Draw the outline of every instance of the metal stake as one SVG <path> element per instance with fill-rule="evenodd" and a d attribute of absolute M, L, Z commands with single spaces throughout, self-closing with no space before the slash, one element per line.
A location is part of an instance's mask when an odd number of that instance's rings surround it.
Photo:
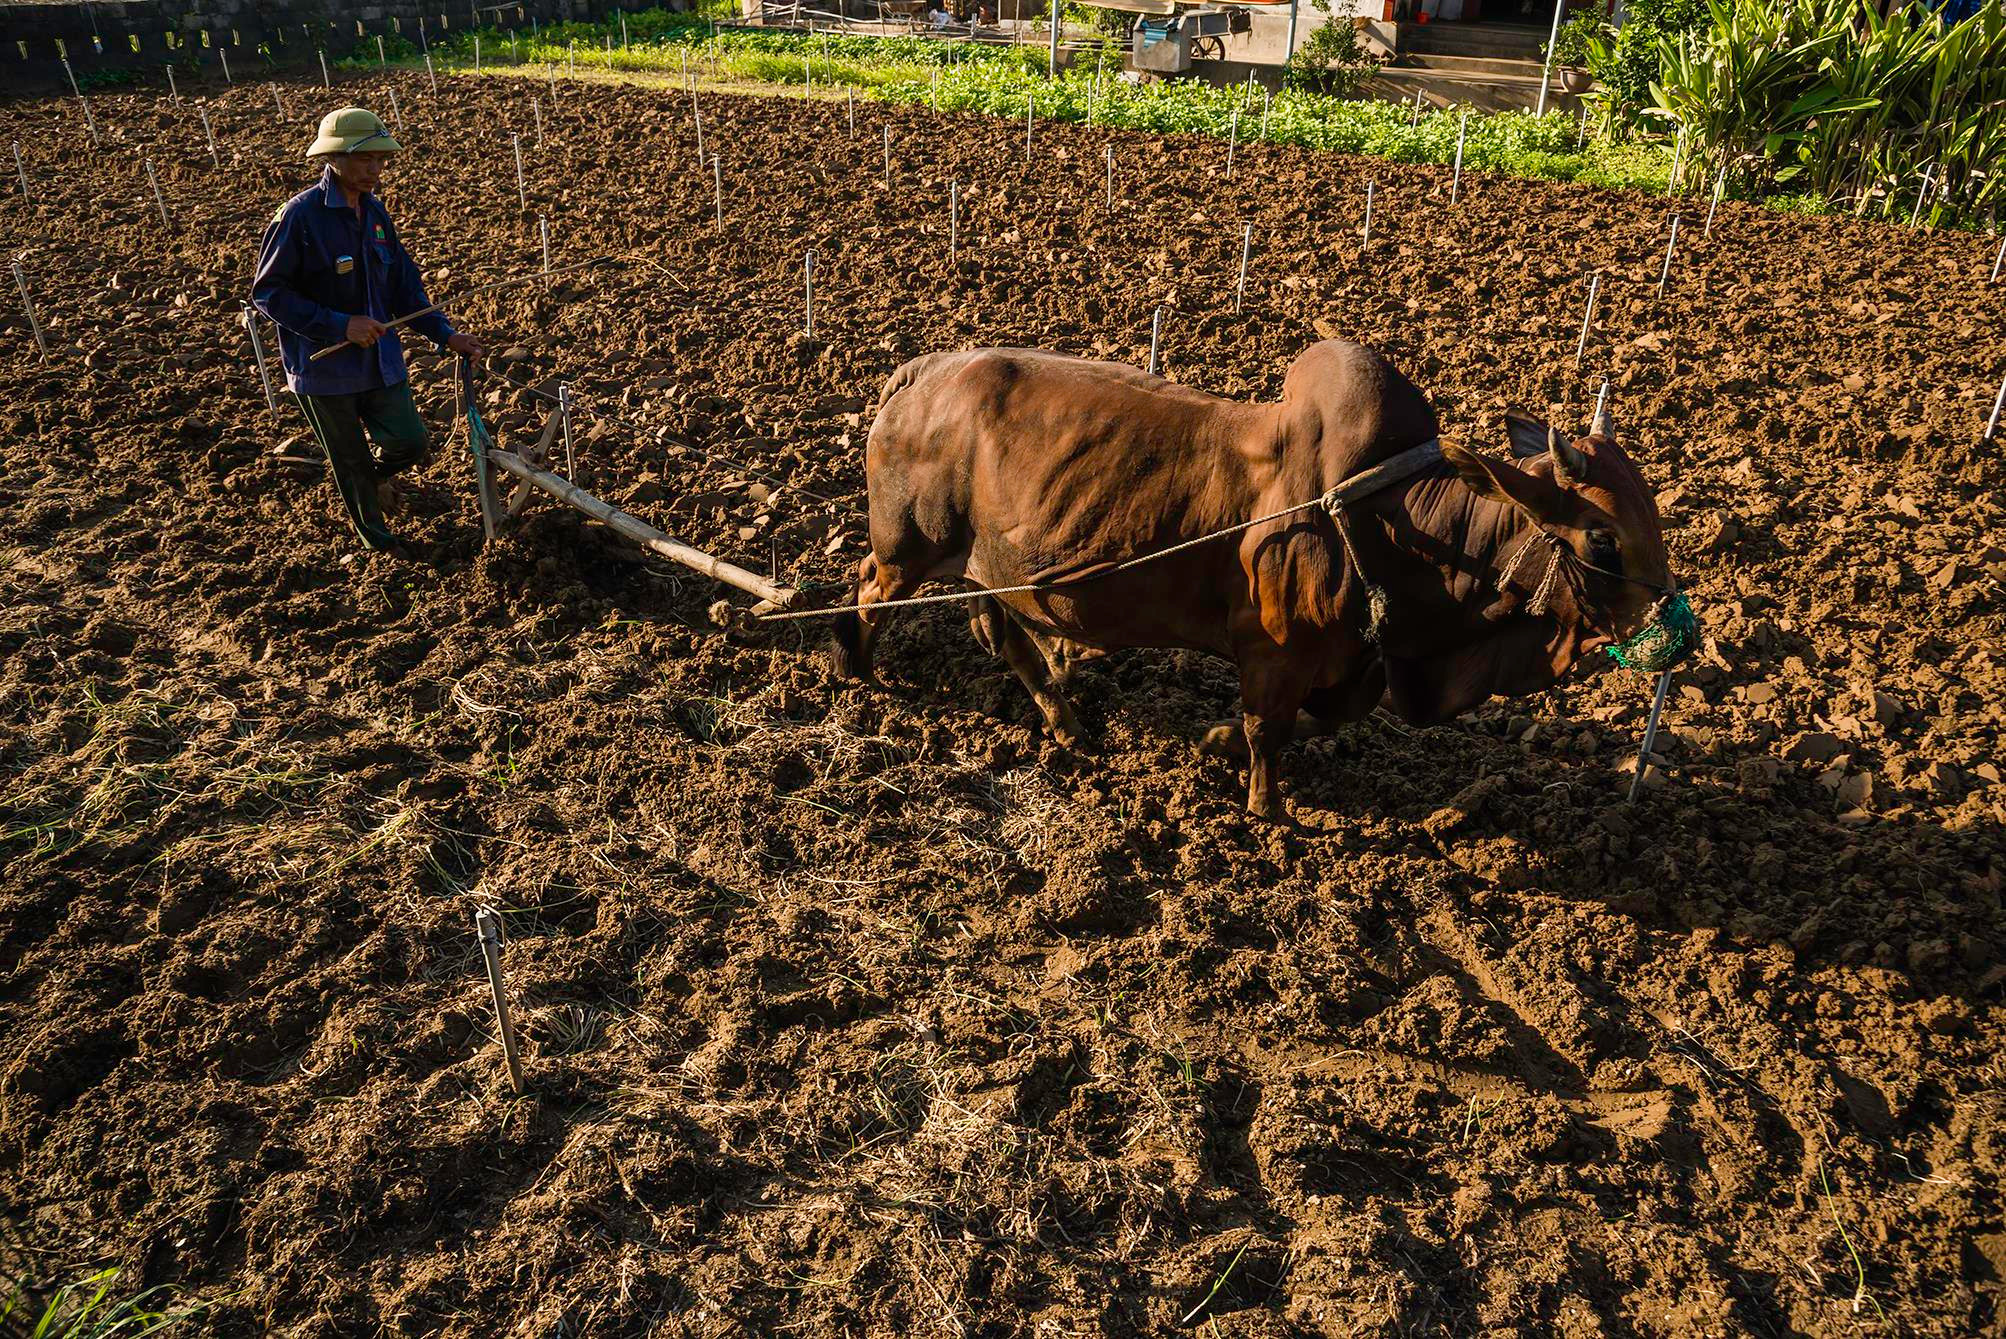
<path fill-rule="evenodd" d="M 396 121 L 399 133 L 404 132 L 404 123 L 401 116 L 401 111 L 394 86 L 389 86 L 387 90 L 395 121 Z"/>
<path fill-rule="evenodd" d="M 424 58 L 431 92 L 432 96 L 437 97 L 437 91 L 436 75 L 429 51 L 425 51 Z"/>
<path fill-rule="evenodd" d="M 695 132 L 696 150 L 699 161 L 699 170 L 705 158 L 701 118 L 700 113 L 693 112 L 693 124 Z"/>
<path fill-rule="evenodd" d="M 325 56 L 325 52 L 322 48 L 318 53 L 323 76 L 324 88 L 331 89 L 331 80 Z"/>
<path fill-rule="evenodd" d="M 1675 214 L 1672 219 L 1672 225 L 1666 253 L 1657 290 L 1657 296 L 1662 298 L 1668 277 L 1678 235 L 1679 217 Z"/>
<path fill-rule="evenodd" d="M 849 137 L 854 139 L 856 135 L 856 121 L 854 91 L 854 85 L 846 89 L 848 101 L 848 119 Z"/>
<path fill-rule="evenodd" d="M 1634 803 L 1643 783 L 1672 676 L 1672 671 L 1668 669 L 1660 674 L 1640 748 L 1636 769 L 1625 803 Z"/>
<path fill-rule="evenodd" d="M 1459 130 L 1454 162 L 1454 170 L 1452 179 L 1451 205 L 1457 204 L 1459 197 L 1460 176 L 1463 164 L 1468 114 L 1468 109 L 1464 108 L 1459 125 Z"/>
<path fill-rule="evenodd" d="M 511 143 L 518 186 L 520 210 L 527 212 L 527 201 L 519 134 L 511 133 Z"/>
<path fill-rule="evenodd" d="M 387 61 L 382 34 L 378 34 L 375 39 L 379 55 L 379 71 L 387 71 Z"/>
<path fill-rule="evenodd" d="M 479 36 L 475 35 L 473 41 L 474 46 L 475 70 L 477 75 L 481 73 L 481 44 Z"/>
<path fill-rule="evenodd" d="M 1114 207 L 1114 146 L 1110 144 L 1105 147 L 1106 163 L 1106 190 L 1107 208 L 1111 213 Z"/>
<path fill-rule="evenodd" d="M 221 67 L 226 79 L 226 84 L 233 85 L 234 81 L 229 66 L 226 50 L 219 47 L 218 52 Z"/>
<path fill-rule="evenodd" d="M 1161 329 L 1164 309 L 1160 306 L 1155 309 L 1152 322 L 1150 346 L 1147 371 L 1152 375 L 1157 375 L 1159 366 L 1159 359 L 1158 355 Z"/>
<path fill-rule="evenodd" d="M 18 141 L 13 141 L 12 146 L 13 154 L 24 199 L 32 199 L 32 194 L 26 173 L 23 159 Z"/>
<path fill-rule="evenodd" d="M 180 105 L 178 89 L 174 75 L 174 66 L 170 63 L 165 66 L 167 80 L 170 87 L 171 99 L 176 106 Z"/>
<path fill-rule="evenodd" d="M 477 911 L 476 922 L 512 1087 L 519 1097 L 526 1093 L 513 1022 L 508 1005 L 500 955 L 501 938 L 499 918 L 491 909 L 484 907 Z"/>
<path fill-rule="evenodd" d="M 1717 175 L 1717 179 L 1703 232 L 1703 238 L 1710 238 L 1711 229 L 1717 209 L 1723 195 L 1727 165 L 1723 163 Z"/>
<path fill-rule="evenodd" d="M 536 140 L 536 148 L 540 151 L 543 146 L 544 137 L 543 128 L 543 121 L 540 108 L 540 100 L 532 97 L 532 107 L 535 124 Z"/>
<path fill-rule="evenodd" d="M 891 129 L 888 123 L 883 126 L 884 173 L 885 188 L 890 189 L 892 183 L 891 172 Z"/>
<path fill-rule="evenodd" d="M 1376 182 L 1369 181 L 1365 206 L 1363 238 L 1361 244 L 1361 251 L 1369 247 L 1376 186 Z"/>
<path fill-rule="evenodd" d="M 206 107 L 198 101 L 198 115 L 205 133 L 205 137 L 212 160 L 212 166 L 220 167 L 220 160 L 209 119 L 206 114 Z"/>
<path fill-rule="evenodd" d="M 2002 379 L 2001 387 L 1990 415 L 1984 435 L 1982 440 L 1991 440 L 1998 425 L 2001 416 L 2002 406 L 2006 406 L 2006 379 Z"/>
<path fill-rule="evenodd" d="M 1264 104 L 1259 133 L 1261 139 L 1265 141 L 1268 135 L 1269 119 L 1273 96 L 1272 90 L 1264 89 Z"/>
<path fill-rule="evenodd" d="M 34 309 L 20 264 L 16 261 L 11 263 L 14 277 L 17 284 L 28 320 L 40 353 L 41 361 L 45 366 L 50 360 L 50 354 Z"/>
<path fill-rule="evenodd" d="M 814 276 L 816 264 L 816 252 L 812 247 L 804 252 L 804 294 L 805 334 L 812 339 L 814 332 Z"/>
<path fill-rule="evenodd" d="M 1026 136 L 1025 141 L 1025 152 L 1026 160 L 1030 160 L 1032 145 L 1032 132 L 1035 98 L 1035 94 L 1027 94 Z"/>
<path fill-rule="evenodd" d="M 282 124 L 287 120 L 278 86 L 274 83 L 270 85 L 274 100 L 276 113 Z"/>
<path fill-rule="evenodd" d="M 145 169 L 154 194 L 164 226 L 171 230 L 171 226 L 160 189 L 157 180 L 152 159 L 148 156 L 145 160 Z"/>
<path fill-rule="evenodd" d="M 716 220 L 717 231 L 721 237 L 724 232 L 724 219 L 722 201 L 721 157 L 713 154 L 712 159 L 714 178 Z"/>
<path fill-rule="evenodd" d="M 546 284 L 550 269 L 550 236 L 547 215 L 540 213 L 538 220 L 542 257 L 542 269 Z"/>
<path fill-rule="evenodd" d="M 1599 285 L 1600 270 L 1591 274 L 1591 284 L 1587 300 L 1581 332 L 1577 343 L 1576 366 L 1579 367 L 1585 352 L 1585 344 L 1590 332 Z"/>
<path fill-rule="evenodd" d="M 263 344 L 257 328 L 258 311 L 246 300 L 240 304 L 240 321 L 247 333 L 252 349 L 263 392 L 270 412 L 276 417 L 279 413 L 278 403 L 272 385 Z"/>
<path fill-rule="evenodd" d="M 2003 266 L 2006 266 L 2006 238 L 2002 238 L 2002 242 L 1991 273 L 1988 283 L 1997 283 Z"/>
<path fill-rule="evenodd" d="M 1910 227 L 1914 228 L 1918 223 L 1923 209 L 1928 200 L 1930 189 L 1937 165 L 1932 162 L 1925 171 L 1922 185 L 1919 190 L 1916 204 L 1912 213 Z"/>
<path fill-rule="evenodd" d="M 950 183 L 950 238 L 949 257 L 950 269 L 954 267 L 958 242 L 958 179 Z"/>
<path fill-rule="evenodd" d="M 1234 310 L 1236 314 L 1242 311 L 1245 283 L 1251 248 L 1251 240 L 1253 227 L 1250 222 L 1244 225 L 1243 248 L 1236 289 Z"/>

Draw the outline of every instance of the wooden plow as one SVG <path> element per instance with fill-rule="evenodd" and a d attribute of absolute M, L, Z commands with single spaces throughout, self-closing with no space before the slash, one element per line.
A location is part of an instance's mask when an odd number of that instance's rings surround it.
<path fill-rule="evenodd" d="M 652 525 L 576 486 L 569 480 L 516 453 L 497 448 L 478 411 L 476 368 L 471 359 L 460 359 L 460 387 L 468 429 L 485 540 L 492 541 L 503 524 L 520 515 L 536 492 L 541 492 L 602 523 L 649 552 L 689 568 L 719 582 L 758 597 L 765 604 L 760 611 L 791 608 L 799 592 L 677 540 Z M 535 454 L 546 460 L 562 428 L 568 448 L 568 405 L 561 402 L 550 414 Z M 503 502 L 502 475 L 510 476 L 517 482 L 512 496 Z"/>

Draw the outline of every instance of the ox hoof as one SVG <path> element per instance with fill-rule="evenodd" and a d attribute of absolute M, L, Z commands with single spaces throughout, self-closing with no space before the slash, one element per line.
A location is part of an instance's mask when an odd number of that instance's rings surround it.
<path fill-rule="evenodd" d="M 1289 814 L 1286 805 L 1277 797 L 1271 796 L 1264 800 L 1257 800 L 1250 797 L 1247 808 L 1251 817 L 1283 827 L 1293 828 L 1297 826 Z"/>
<path fill-rule="evenodd" d="M 1075 754 L 1083 751 L 1084 740 L 1077 728 L 1062 726 L 1048 726 L 1045 731 L 1046 736 L 1055 748 L 1064 753 Z"/>
<path fill-rule="evenodd" d="M 1244 762 L 1249 758 L 1244 729 L 1238 722 L 1215 725 L 1207 730 L 1200 740 L 1199 748 L 1200 754 Z"/>

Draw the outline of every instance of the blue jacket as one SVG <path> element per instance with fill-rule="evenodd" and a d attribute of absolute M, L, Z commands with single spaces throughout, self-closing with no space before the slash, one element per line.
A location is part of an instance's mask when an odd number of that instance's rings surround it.
<path fill-rule="evenodd" d="M 385 322 L 431 305 L 416 265 L 402 245 L 380 200 L 374 194 L 363 196 L 361 216 L 349 206 L 331 170 L 325 170 L 320 182 L 282 205 L 264 234 L 252 295 L 254 306 L 279 325 L 281 356 L 289 387 L 296 393 L 314 395 L 350 394 L 395 385 L 408 379 L 398 331 L 389 332 L 370 348 L 352 346 L 317 362 L 308 361 L 313 351 L 345 341 L 348 316 L 361 314 Z M 432 313 L 406 326 L 442 345 L 454 331 L 442 313 Z"/>

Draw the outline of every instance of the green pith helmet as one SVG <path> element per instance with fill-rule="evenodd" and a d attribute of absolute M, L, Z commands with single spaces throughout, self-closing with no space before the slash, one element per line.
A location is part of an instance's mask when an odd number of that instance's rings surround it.
<path fill-rule="evenodd" d="M 328 113 L 320 122 L 318 136 L 308 151 L 307 157 L 355 152 L 397 152 L 402 148 L 375 113 L 360 107 L 347 107 Z"/>

